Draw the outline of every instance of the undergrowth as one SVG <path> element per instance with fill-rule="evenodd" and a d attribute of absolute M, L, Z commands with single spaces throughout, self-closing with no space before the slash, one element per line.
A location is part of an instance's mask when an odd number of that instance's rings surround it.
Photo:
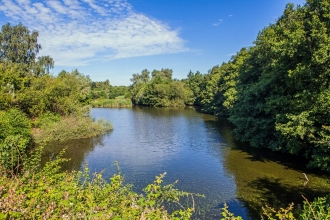
<path fill-rule="evenodd" d="M 92 100 L 91 103 L 92 107 L 107 108 L 116 108 L 131 107 L 132 105 L 132 103 L 130 99 L 125 98 L 121 97 L 117 97 L 116 99 L 101 99 L 103 98 Z"/>
<path fill-rule="evenodd" d="M 93 137 L 104 133 L 110 130 L 112 130 L 112 126 L 110 122 L 102 120 L 95 122 L 88 116 L 81 116 L 71 115 L 69 116 L 63 117 L 57 120 L 58 118 L 54 117 L 56 120 L 53 121 L 49 120 L 43 120 L 46 122 L 44 123 L 40 120 L 38 124 L 39 128 L 38 127 L 34 129 L 33 134 L 34 142 L 39 143 L 46 141 L 68 140 L 84 138 Z"/>
<path fill-rule="evenodd" d="M 61 157 L 63 151 L 58 158 L 47 163 L 44 167 L 40 168 L 40 161 L 42 148 L 38 148 L 36 153 L 29 160 L 24 162 L 24 168 L 20 174 L 9 173 L 5 168 L 0 168 L 0 219 L 142 219 L 189 219 L 194 211 L 194 203 L 189 207 L 183 207 L 180 202 L 180 198 L 185 197 L 191 197 L 193 200 L 192 194 L 177 190 L 174 186 L 175 184 L 164 185 L 162 184 L 165 173 L 156 177 L 155 181 L 146 187 L 143 194 L 138 194 L 133 191 L 131 185 L 123 183 L 124 179 L 119 171 L 111 177 L 109 181 L 104 179 L 101 173 L 94 173 L 92 176 L 86 164 L 83 171 L 64 172 L 60 170 L 60 164 L 66 160 Z M 177 205 L 177 210 L 169 214 L 164 207 L 164 202 L 169 203 L 173 203 Z"/>

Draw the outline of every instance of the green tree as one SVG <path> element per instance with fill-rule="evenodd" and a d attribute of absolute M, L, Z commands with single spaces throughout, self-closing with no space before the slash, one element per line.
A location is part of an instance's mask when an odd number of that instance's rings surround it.
<path fill-rule="evenodd" d="M 54 62 L 50 56 L 36 57 L 41 49 L 41 45 L 37 42 L 38 35 L 39 35 L 37 31 L 32 31 L 32 34 L 28 29 L 28 28 L 20 24 L 13 26 L 9 23 L 2 27 L 0 34 L 0 63 L 16 63 L 22 65 L 26 68 L 25 71 L 30 72 L 37 76 L 41 74 L 49 73 L 49 70 L 54 67 Z"/>
<path fill-rule="evenodd" d="M 237 88 L 238 94 L 238 99 L 232 110 L 230 119 L 236 126 L 235 132 L 238 140 L 247 141 L 253 146 L 258 147 L 265 147 L 295 154 L 303 154 L 310 159 L 310 166 L 316 167 L 329 171 L 330 163 L 330 155 L 329 146 L 330 142 L 329 87 L 330 74 L 329 70 L 330 60 L 329 54 L 330 48 L 330 38 L 328 30 L 330 29 L 330 10 L 328 1 L 308 0 L 304 6 L 296 6 L 288 4 L 283 14 L 276 23 L 267 27 L 259 34 L 254 47 L 250 50 L 251 55 L 242 65 Z"/>
<path fill-rule="evenodd" d="M 202 74 L 198 71 L 195 73 L 194 73 L 191 71 L 190 71 L 187 76 L 187 78 L 183 80 L 183 81 L 188 88 L 190 89 L 191 93 L 189 96 L 188 104 L 193 105 L 200 105 L 201 97 L 201 92 L 204 80 L 204 78 Z"/>
<path fill-rule="evenodd" d="M 30 120 L 26 116 L 26 115 L 17 109 L 11 109 L 7 111 L 0 111 L 0 161 L 1 165 L 9 169 L 16 169 L 18 164 L 25 156 L 26 151 L 31 140 L 31 124 Z"/>
<path fill-rule="evenodd" d="M 29 65 L 35 62 L 36 57 L 39 52 L 41 45 L 37 43 L 38 32 L 33 30 L 32 34 L 26 27 L 21 24 L 15 25 L 17 26 L 12 26 L 8 23 L 2 27 L 0 35 L 0 62 L 6 62 L 23 63 Z"/>
<path fill-rule="evenodd" d="M 187 100 L 187 96 L 189 92 L 189 90 L 182 81 L 174 80 L 172 79 L 172 75 L 173 71 L 170 69 L 163 69 L 159 70 L 152 70 L 152 79 L 149 79 L 149 71 L 143 70 L 141 74 L 133 74 L 133 78 L 131 80 L 133 83 L 130 90 L 132 102 L 135 104 L 153 106 L 184 106 Z"/>

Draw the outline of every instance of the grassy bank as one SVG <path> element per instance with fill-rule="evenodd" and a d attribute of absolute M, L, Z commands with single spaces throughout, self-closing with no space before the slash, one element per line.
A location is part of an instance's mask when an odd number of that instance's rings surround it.
<path fill-rule="evenodd" d="M 132 103 L 130 99 L 126 98 L 123 97 L 125 96 L 119 96 L 114 99 L 106 99 L 102 98 L 93 100 L 91 102 L 92 107 L 103 108 L 116 108 L 131 107 L 132 105 Z"/>
<path fill-rule="evenodd" d="M 64 117 L 60 117 L 52 115 L 47 118 L 41 118 L 34 124 L 38 125 L 32 131 L 33 138 L 36 143 L 40 143 L 46 141 L 68 140 L 84 138 L 92 137 L 103 134 L 113 128 L 110 122 L 102 120 L 95 122 L 89 117 L 85 116 L 79 116 L 73 115 Z"/>

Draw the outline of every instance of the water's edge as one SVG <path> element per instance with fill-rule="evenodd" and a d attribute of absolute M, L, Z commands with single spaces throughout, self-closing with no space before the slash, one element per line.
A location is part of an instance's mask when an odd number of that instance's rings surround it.
<path fill-rule="evenodd" d="M 114 161 L 118 161 L 121 171 L 125 176 L 126 182 L 134 184 L 134 189 L 139 192 L 160 173 L 167 172 L 165 183 L 171 183 L 179 179 L 178 188 L 190 192 L 205 194 L 206 198 L 196 198 L 197 205 L 195 219 L 219 219 L 222 207 L 225 202 L 229 205 L 231 211 L 248 219 L 250 215 L 254 218 L 259 216 L 261 206 L 267 204 L 273 206 L 286 206 L 291 202 L 302 204 L 302 194 L 311 199 L 316 196 L 321 196 L 330 191 L 329 176 L 322 174 L 316 174 L 306 169 L 298 159 L 281 155 L 268 151 L 250 148 L 234 141 L 231 126 L 226 119 L 200 113 L 192 109 L 152 108 L 135 106 L 131 108 L 93 108 L 90 115 L 96 120 L 102 118 L 110 120 L 115 129 L 102 137 L 49 144 L 45 149 L 45 158 L 56 155 L 62 148 L 67 147 L 66 157 L 73 158 L 64 166 L 66 170 L 80 169 L 87 160 L 92 172 L 104 171 L 104 175 L 108 178 L 118 171 Z M 311 182 L 304 186 L 305 179 L 302 173 L 306 173 Z"/>

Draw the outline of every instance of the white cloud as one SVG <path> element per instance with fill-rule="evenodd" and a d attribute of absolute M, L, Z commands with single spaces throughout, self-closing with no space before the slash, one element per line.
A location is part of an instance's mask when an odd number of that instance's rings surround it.
<path fill-rule="evenodd" d="M 48 5 L 58 13 L 62 14 L 66 14 L 68 11 L 66 7 L 60 2 L 59 1 L 47 0 L 46 3 Z"/>
<path fill-rule="evenodd" d="M 214 26 L 218 26 L 219 25 L 225 20 L 223 19 L 218 19 L 218 22 L 216 23 L 211 24 Z"/>
<path fill-rule="evenodd" d="M 104 60 L 153 55 L 171 53 L 177 53 L 189 50 L 184 47 L 184 41 L 178 36 L 178 31 L 172 29 L 160 21 L 150 18 L 143 14 L 135 12 L 130 4 L 125 0 L 46 0 L 42 1 L 18 0 L 0 0 L 0 9 L 8 19 L 14 20 L 16 22 L 21 22 L 32 30 L 37 30 L 39 33 L 39 41 L 43 48 L 40 55 L 49 55 L 53 57 L 57 66 L 75 66 L 86 65 L 96 60 Z"/>

